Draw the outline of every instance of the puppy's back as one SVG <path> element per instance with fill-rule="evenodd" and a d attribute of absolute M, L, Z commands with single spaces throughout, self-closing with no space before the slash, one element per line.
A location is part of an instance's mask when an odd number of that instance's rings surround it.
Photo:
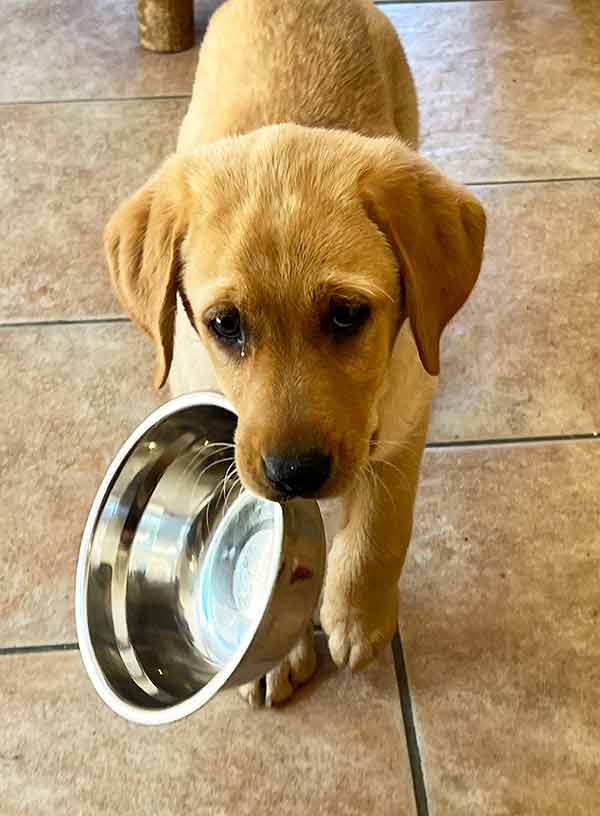
<path fill-rule="evenodd" d="M 181 130 L 178 149 L 182 151 L 230 135 L 242 133 L 270 124 L 292 122 L 308 126 L 340 128 L 375 136 L 400 134 L 410 142 L 416 139 L 416 106 L 412 81 L 401 46 L 389 21 L 367 0 L 228 0 L 213 14 L 201 49 L 191 105 Z"/>

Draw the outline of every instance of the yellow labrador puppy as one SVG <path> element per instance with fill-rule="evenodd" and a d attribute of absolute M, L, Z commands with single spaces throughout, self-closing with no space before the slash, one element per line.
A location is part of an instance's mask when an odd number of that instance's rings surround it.
<path fill-rule="evenodd" d="M 339 526 L 330 550 L 320 619 L 335 663 L 361 668 L 391 639 L 396 625 L 397 585 L 411 533 L 414 498 L 439 363 L 440 332 L 468 297 L 480 271 L 485 229 L 483 208 L 467 190 L 445 179 L 417 154 L 418 120 L 414 86 L 401 44 L 387 18 L 367 0 L 229 0 L 213 15 L 201 49 L 192 100 L 180 130 L 177 151 L 139 191 L 119 207 L 106 229 L 106 249 L 114 287 L 125 309 L 155 341 L 157 387 L 168 383 L 173 394 L 218 387 L 234 404 L 239 414 L 235 456 L 241 480 L 253 492 L 279 501 L 294 495 L 334 501 Z M 278 669 L 267 677 L 266 703 L 281 702 L 315 670 L 312 628 Z M 259 702 L 258 682 L 242 689 L 249 702 Z"/>

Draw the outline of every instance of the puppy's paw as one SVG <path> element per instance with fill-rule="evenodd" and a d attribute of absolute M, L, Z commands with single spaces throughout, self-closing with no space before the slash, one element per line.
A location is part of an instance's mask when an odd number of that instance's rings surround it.
<path fill-rule="evenodd" d="M 353 671 L 357 671 L 364 667 L 392 640 L 397 624 L 397 592 L 395 586 L 393 591 L 389 591 L 369 606 L 352 607 L 325 597 L 321 610 L 321 625 L 328 637 L 329 650 L 333 661 L 340 667 L 348 663 Z"/>
<path fill-rule="evenodd" d="M 246 684 L 239 688 L 239 693 L 246 702 L 253 707 L 260 707 L 264 704 L 268 707 L 279 705 L 291 698 L 296 688 L 310 680 L 316 669 L 316 654 L 314 644 L 314 634 L 312 624 L 309 629 L 290 653 L 283 661 L 266 675 L 263 695 L 263 681 L 259 679 Z"/>

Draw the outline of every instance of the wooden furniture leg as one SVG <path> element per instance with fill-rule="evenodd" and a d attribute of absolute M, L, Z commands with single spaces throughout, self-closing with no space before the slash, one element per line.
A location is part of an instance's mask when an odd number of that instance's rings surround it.
<path fill-rule="evenodd" d="M 177 52 L 186 50 L 194 46 L 194 0 L 136 0 L 138 27 L 140 43 L 145 49 L 161 52 Z"/>

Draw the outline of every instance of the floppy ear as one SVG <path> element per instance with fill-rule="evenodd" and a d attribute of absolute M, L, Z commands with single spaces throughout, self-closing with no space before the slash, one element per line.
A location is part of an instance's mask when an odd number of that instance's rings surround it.
<path fill-rule="evenodd" d="M 186 178 L 186 162 L 181 156 L 175 156 L 168 160 L 144 187 L 120 205 L 109 221 L 104 234 L 104 244 L 113 286 L 120 302 L 131 317 L 155 340 L 157 362 L 155 380 L 156 387 L 161 388 L 166 381 L 172 361 L 177 290 L 180 268 L 179 246 L 187 230 L 190 205 L 190 193 Z"/>
<path fill-rule="evenodd" d="M 446 179 L 428 163 L 400 142 L 382 140 L 375 146 L 375 155 L 361 181 L 361 192 L 367 211 L 386 236 L 398 260 L 404 284 L 406 312 L 409 318 L 422 363 L 430 375 L 439 374 L 439 345 L 442 332 L 449 321 L 465 302 L 477 280 L 481 267 L 486 224 L 485 213 L 479 201 L 466 189 Z"/>

